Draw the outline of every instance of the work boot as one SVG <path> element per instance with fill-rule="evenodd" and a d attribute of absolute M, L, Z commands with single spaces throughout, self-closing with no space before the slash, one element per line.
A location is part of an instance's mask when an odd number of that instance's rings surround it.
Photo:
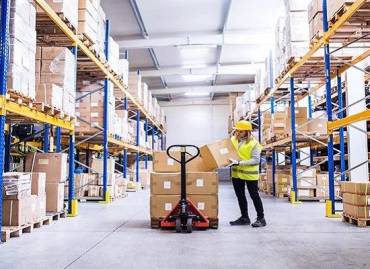
<path fill-rule="evenodd" d="M 255 228 L 262 227 L 266 226 L 266 220 L 263 218 L 259 219 L 258 219 L 253 223 L 250 225 Z"/>
<path fill-rule="evenodd" d="M 242 217 L 238 218 L 238 219 L 234 221 L 230 221 L 230 225 L 234 226 L 249 225 L 250 225 L 251 222 L 249 218 Z"/>

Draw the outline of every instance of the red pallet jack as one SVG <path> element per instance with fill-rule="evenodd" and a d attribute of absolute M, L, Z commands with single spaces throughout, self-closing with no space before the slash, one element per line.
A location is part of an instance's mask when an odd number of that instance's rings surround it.
<path fill-rule="evenodd" d="M 206 229 L 210 227 L 210 223 L 208 217 L 204 216 L 187 197 L 186 188 L 186 164 L 194 159 L 199 156 L 200 152 L 199 148 L 193 145 L 171 145 L 167 150 L 167 155 L 172 159 L 177 162 L 181 164 L 181 197 L 179 202 L 174 208 L 160 223 L 160 228 L 175 228 L 177 233 L 184 232 L 191 233 L 193 230 L 193 228 Z M 180 148 L 180 160 L 179 160 L 172 156 L 170 151 L 174 148 Z M 187 148 L 192 148 L 196 149 L 197 153 L 193 155 L 187 151 Z M 189 154 L 190 158 L 187 158 Z"/>

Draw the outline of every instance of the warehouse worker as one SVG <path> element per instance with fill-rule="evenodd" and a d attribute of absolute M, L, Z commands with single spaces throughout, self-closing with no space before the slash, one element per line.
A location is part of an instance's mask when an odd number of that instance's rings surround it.
<path fill-rule="evenodd" d="M 267 225 L 264 216 L 264 212 L 261 198 L 260 198 L 258 190 L 260 156 L 262 147 L 256 139 L 251 135 L 252 128 L 252 124 L 247 121 L 243 120 L 236 123 L 235 130 L 235 136 L 232 137 L 231 140 L 240 157 L 241 161 L 230 159 L 230 163 L 232 171 L 232 182 L 238 201 L 241 212 L 241 217 L 234 221 L 229 222 L 232 225 L 250 225 L 251 222 L 248 213 L 248 206 L 245 191 L 245 184 L 253 201 L 254 206 L 257 212 L 257 220 L 252 225 L 252 227 L 262 227 Z"/>

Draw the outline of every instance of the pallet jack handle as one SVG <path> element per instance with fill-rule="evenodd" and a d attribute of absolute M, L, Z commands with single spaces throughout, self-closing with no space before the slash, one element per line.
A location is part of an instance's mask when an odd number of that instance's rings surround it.
<path fill-rule="evenodd" d="M 170 154 L 171 153 L 171 149 L 176 148 L 180 148 L 180 152 L 183 153 L 187 154 L 191 156 L 191 158 L 187 160 L 185 160 L 185 164 L 191 161 L 200 155 L 200 150 L 197 146 L 193 145 L 171 145 L 167 150 L 167 155 L 172 159 L 177 162 L 181 164 L 182 162 L 181 158 L 180 160 L 179 160 L 175 158 L 175 157 Z M 192 148 L 196 149 L 197 153 L 194 155 L 193 155 L 187 151 L 187 148 Z"/>

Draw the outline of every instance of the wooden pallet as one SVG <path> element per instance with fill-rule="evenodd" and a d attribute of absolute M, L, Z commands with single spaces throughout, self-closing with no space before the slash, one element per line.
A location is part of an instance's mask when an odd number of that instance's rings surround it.
<path fill-rule="evenodd" d="M 48 216 L 47 216 L 34 220 L 33 224 L 33 228 L 41 228 L 42 226 L 49 225 L 51 224 L 52 218 Z"/>
<path fill-rule="evenodd" d="M 370 225 L 370 219 L 366 219 L 358 218 L 353 217 L 345 213 L 343 213 L 343 222 L 344 222 L 348 223 L 353 224 L 359 227 L 369 227 Z"/>
<path fill-rule="evenodd" d="M 330 25 L 331 24 L 335 24 L 340 18 L 348 9 L 353 3 L 349 2 L 345 2 L 334 14 L 329 20 Z"/>
<path fill-rule="evenodd" d="M 150 223 L 152 229 L 159 229 L 160 227 L 160 222 L 164 219 L 162 218 L 158 218 L 160 219 L 155 218 L 151 218 Z M 210 227 L 212 229 L 218 229 L 219 225 L 219 220 L 218 218 L 216 219 L 209 219 Z"/>
<path fill-rule="evenodd" d="M 3 226 L 1 229 L 1 241 L 4 242 L 8 241 L 10 238 L 17 237 L 21 236 L 23 233 L 31 233 L 33 229 L 33 225 L 32 223 L 28 223 L 20 226 Z"/>
<path fill-rule="evenodd" d="M 287 198 L 290 196 L 286 193 L 277 193 L 276 196 L 276 198 L 280 199 Z"/>
<path fill-rule="evenodd" d="M 47 216 L 51 218 L 54 221 L 56 221 L 62 218 L 66 218 L 66 211 L 62 211 L 60 212 L 47 212 Z"/>
<path fill-rule="evenodd" d="M 74 119 L 75 118 L 65 113 L 60 109 L 53 106 L 47 104 L 43 102 L 33 102 L 34 107 L 35 106 L 37 110 L 42 112 L 48 115 L 61 119 L 66 121 L 70 121 Z"/>
<path fill-rule="evenodd" d="M 16 103 L 20 105 L 23 105 L 28 107 L 31 108 L 33 107 L 34 99 L 24 95 L 22 92 L 12 89 L 7 92 L 6 99 Z"/>

